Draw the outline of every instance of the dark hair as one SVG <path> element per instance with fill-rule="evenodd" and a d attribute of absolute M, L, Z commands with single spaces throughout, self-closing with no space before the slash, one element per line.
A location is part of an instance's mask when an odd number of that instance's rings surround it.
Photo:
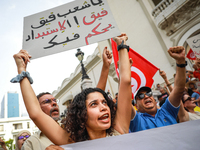
<path fill-rule="evenodd" d="M 182 102 L 185 103 L 184 98 L 185 95 L 190 95 L 188 93 L 184 91 L 182 97 Z"/>
<path fill-rule="evenodd" d="M 192 89 L 188 88 L 187 93 L 191 96 L 194 92 L 193 93 Z"/>
<path fill-rule="evenodd" d="M 40 100 L 38 99 L 44 95 L 49 94 L 51 95 L 51 93 L 47 92 L 43 92 L 37 95 L 37 99 Z"/>
<path fill-rule="evenodd" d="M 158 101 L 161 97 L 162 99 L 162 95 L 158 95 L 157 97 Z"/>
<path fill-rule="evenodd" d="M 184 104 L 185 103 L 184 96 L 185 95 L 189 95 L 190 96 L 187 92 L 183 92 L 182 99 L 182 103 Z M 186 107 L 184 107 L 186 111 L 190 112 L 189 111 Z"/>
<path fill-rule="evenodd" d="M 98 88 L 87 88 L 80 93 L 75 96 L 73 101 L 72 102 L 69 106 L 67 110 L 66 120 L 65 129 L 70 133 L 70 137 L 73 141 L 77 142 L 82 141 L 89 140 L 89 136 L 86 129 L 86 123 L 88 118 L 87 113 L 86 104 L 87 96 L 91 93 L 98 92 L 102 94 L 107 102 L 108 107 L 110 108 L 111 120 L 111 127 L 108 129 L 106 131 L 107 134 L 112 135 L 113 129 L 113 125 L 116 111 L 115 111 L 114 107 L 114 103 L 108 96 L 104 91 Z"/>
<path fill-rule="evenodd" d="M 135 105 L 134 98 L 132 101 L 132 105 L 134 106 Z"/>

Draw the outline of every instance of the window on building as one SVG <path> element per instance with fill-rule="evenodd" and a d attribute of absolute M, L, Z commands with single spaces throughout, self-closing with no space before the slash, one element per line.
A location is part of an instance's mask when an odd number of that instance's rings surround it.
<path fill-rule="evenodd" d="M 30 122 L 27 122 L 27 129 L 31 128 L 30 127 Z"/>
<path fill-rule="evenodd" d="M 20 129 L 22 129 L 22 123 L 17 123 L 19 124 L 13 124 L 13 126 L 15 130 Z"/>
<path fill-rule="evenodd" d="M 3 132 L 4 130 L 4 125 L 0 125 L 0 132 Z"/>
<path fill-rule="evenodd" d="M 153 4 L 156 6 L 163 0 L 152 0 Z"/>

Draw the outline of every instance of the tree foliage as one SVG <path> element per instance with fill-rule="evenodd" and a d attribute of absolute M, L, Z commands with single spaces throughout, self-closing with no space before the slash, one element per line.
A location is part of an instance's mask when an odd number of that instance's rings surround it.
<path fill-rule="evenodd" d="M 13 141 L 15 140 L 11 139 L 7 140 L 9 141 L 5 141 L 6 145 L 7 146 L 9 150 L 13 150 Z"/>
<path fill-rule="evenodd" d="M 13 141 L 15 140 L 11 139 L 10 139 L 7 141 L 6 142 L 4 138 L 1 139 L 4 141 L 5 141 L 6 146 L 8 149 L 9 150 L 13 150 L 14 146 L 13 145 Z M 1 147 L 1 146 L 0 145 L 0 147 Z"/>

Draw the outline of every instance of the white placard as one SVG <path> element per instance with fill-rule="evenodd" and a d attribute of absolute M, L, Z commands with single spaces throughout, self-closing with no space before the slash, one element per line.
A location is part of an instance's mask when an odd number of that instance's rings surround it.
<path fill-rule="evenodd" d="M 195 120 L 191 121 L 187 121 L 185 122 L 152 129 L 126 134 L 121 135 L 102 138 L 92 140 L 88 140 L 71 144 L 64 145 L 60 146 L 66 150 L 161 150 L 159 149 L 166 150 L 181 150 L 199 150 L 200 146 L 199 138 L 200 126 L 200 120 Z M 166 141 L 167 138 L 167 143 Z"/>
<path fill-rule="evenodd" d="M 197 35 L 192 37 L 186 40 L 190 47 L 194 52 L 194 53 L 198 59 L 199 57 L 200 59 L 200 34 Z"/>
<path fill-rule="evenodd" d="M 70 3 L 65 4 L 61 6 L 53 8 L 24 18 L 23 46 L 23 49 L 27 50 L 33 59 L 64 51 L 98 42 L 104 40 L 120 35 L 120 32 L 115 21 L 111 12 L 108 4 L 106 0 L 77 0 Z"/>

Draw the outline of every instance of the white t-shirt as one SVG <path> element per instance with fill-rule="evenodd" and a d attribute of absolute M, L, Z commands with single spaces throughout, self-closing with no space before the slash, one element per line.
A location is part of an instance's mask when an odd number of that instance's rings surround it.
<path fill-rule="evenodd" d="M 191 121 L 192 120 L 196 120 L 200 119 L 200 112 L 195 111 L 195 113 L 192 113 L 188 112 L 189 116 L 189 120 Z"/>

